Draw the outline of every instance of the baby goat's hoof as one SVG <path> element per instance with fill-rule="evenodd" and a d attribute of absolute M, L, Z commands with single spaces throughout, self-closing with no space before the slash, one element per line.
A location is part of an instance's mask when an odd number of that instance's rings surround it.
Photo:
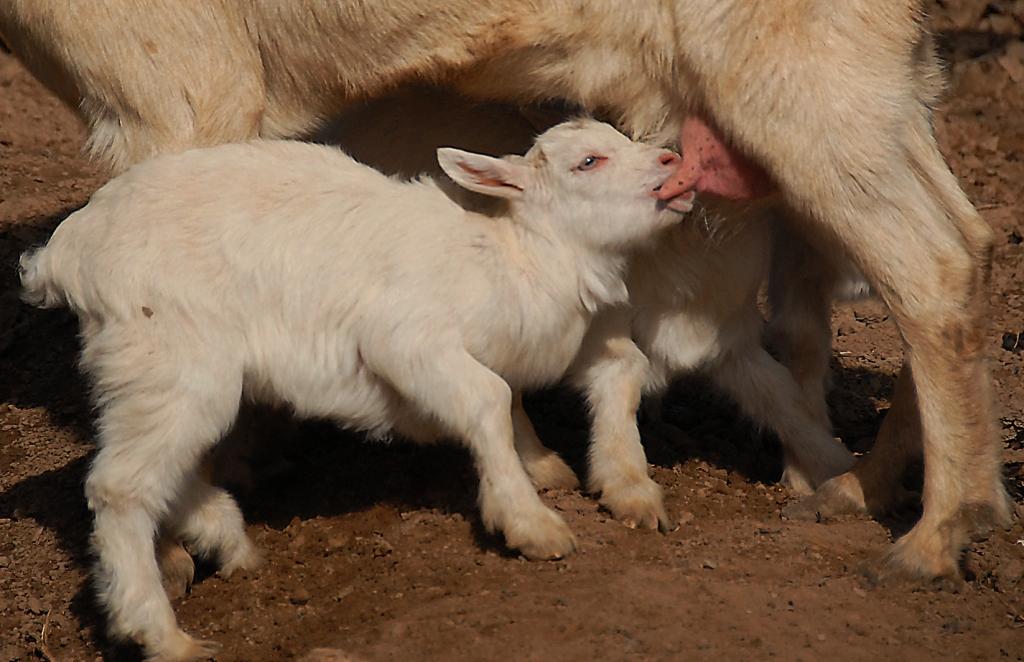
<path fill-rule="evenodd" d="M 179 630 L 176 634 L 168 640 L 161 640 L 158 650 L 146 656 L 147 662 L 185 662 L 211 659 L 221 651 L 221 645 L 213 641 L 196 639 Z"/>
<path fill-rule="evenodd" d="M 786 518 L 794 520 L 819 521 L 847 515 L 856 515 L 868 513 L 876 517 L 919 503 L 919 495 L 898 485 L 888 485 L 883 489 L 865 490 L 855 474 L 848 472 L 824 482 L 812 495 L 789 504 L 783 510 L 783 514 Z"/>
<path fill-rule="evenodd" d="M 163 588 L 169 599 L 173 601 L 182 598 L 188 594 L 194 579 L 195 571 L 195 565 L 191 556 L 178 541 L 162 540 L 159 547 L 158 556 L 158 564 L 161 572 Z"/>
<path fill-rule="evenodd" d="M 535 488 L 539 490 L 552 489 L 578 489 L 580 485 L 578 478 L 571 468 L 554 452 L 543 455 L 528 461 L 524 460 L 524 466 Z"/>
<path fill-rule="evenodd" d="M 664 533 L 672 531 L 676 528 L 671 522 L 664 506 L 662 491 L 659 485 L 645 475 L 639 480 L 633 482 L 609 486 L 601 489 L 600 503 L 618 520 L 630 528 L 658 529 Z"/>
<path fill-rule="evenodd" d="M 222 576 L 227 577 L 237 570 L 253 570 L 259 566 L 263 560 L 262 555 L 248 537 L 243 535 L 238 542 L 237 548 L 233 550 L 231 554 L 224 557 L 218 573 Z"/>
<path fill-rule="evenodd" d="M 529 560 L 553 560 L 562 558 L 573 553 L 577 547 L 576 539 L 571 530 L 561 517 L 552 511 L 545 508 L 537 515 L 504 531 L 506 543 L 509 547 L 517 550 Z"/>
<path fill-rule="evenodd" d="M 783 510 L 783 515 L 789 520 L 819 521 L 843 515 L 861 514 L 867 511 L 859 482 L 854 475 L 848 473 L 836 477 L 825 482 L 811 495 L 786 505 Z"/>
<path fill-rule="evenodd" d="M 802 470 L 795 466 L 791 465 L 785 467 L 779 483 L 790 492 L 793 496 L 806 497 L 814 494 L 814 489 L 809 478 L 805 476 Z"/>

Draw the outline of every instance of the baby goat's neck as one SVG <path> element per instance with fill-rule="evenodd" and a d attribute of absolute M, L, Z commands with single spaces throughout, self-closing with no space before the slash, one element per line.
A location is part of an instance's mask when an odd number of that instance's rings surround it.
<path fill-rule="evenodd" d="M 530 286 L 543 289 L 547 295 L 575 308 L 582 314 L 590 316 L 603 307 L 624 303 L 629 299 L 625 281 L 627 257 L 623 251 L 602 250 L 573 241 L 555 230 L 555 225 L 534 215 L 528 220 L 521 218 L 514 209 L 508 222 L 504 223 L 509 258 L 522 266 L 526 274 L 536 274 L 536 279 Z"/>

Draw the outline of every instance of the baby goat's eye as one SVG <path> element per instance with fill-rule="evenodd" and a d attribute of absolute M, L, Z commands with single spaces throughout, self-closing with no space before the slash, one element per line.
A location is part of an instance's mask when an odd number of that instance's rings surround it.
<path fill-rule="evenodd" d="M 584 171 L 592 169 L 608 157 L 604 157 L 595 155 L 588 155 L 574 168 L 579 171 Z"/>

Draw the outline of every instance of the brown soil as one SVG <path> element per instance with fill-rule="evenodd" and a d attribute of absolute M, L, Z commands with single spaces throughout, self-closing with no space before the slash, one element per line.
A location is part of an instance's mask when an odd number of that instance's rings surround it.
<path fill-rule="evenodd" d="M 862 517 L 820 524 L 789 522 L 779 516 L 787 495 L 773 483 L 781 470 L 777 443 L 748 426 L 698 379 L 674 389 L 665 415 L 685 432 L 675 437 L 647 439 L 649 456 L 682 528 L 669 535 L 627 529 L 600 511 L 591 497 L 575 492 L 547 493 L 544 499 L 563 513 L 581 541 L 580 553 L 562 562 L 530 563 L 511 555 L 481 531 L 474 506 L 475 478 L 465 454 L 457 448 L 367 444 L 317 424 L 305 424 L 274 473 L 240 496 L 252 536 L 267 555 L 262 568 L 225 579 L 203 569 L 190 595 L 174 604 L 182 625 L 188 632 L 223 643 L 222 660 L 340 659 L 659 659 L 713 656 L 720 659 L 1024 659 L 1024 528 L 1021 521 L 968 550 L 964 564 L 966 582 L 951 589 L 869 585 L 860 571 L 914 522 L 910 511 L 881 522 Z M 80 154 L 85 134 L 73 115 L 0 51 L 0 434 L 0 659 L 134 659 L 138 651 L 106 642 L 87 579 L 89 516 L 82 495 L 82 478 L 93 449 L 90 405 L 75 366 L 77 325 L 67 313 L 35 311 L 17 303 L 13 265 L 20 251 L 44 239 L 69 211 L 83 204 L 105 177 Z M 952 65 L 951 96 L 937 120 L 937 133 L 959 179 L 998 234 L 989 336 L 1009 489 L 1024 515 L 1024 243 L 1024 42 L 1024 2 L 952 0 L 934 4 L 937 30 Z M 836 387 L 832 400 L 837 432 L 857 451 L 868 450 L 888 401 L 901 353 L 893 328 L 878 304 L 855 304 L 836 311 Z M 544 437 L 582 468 L 585 420 L 573 396 L 555 392 L 532 397 L 530 405 Z"/>

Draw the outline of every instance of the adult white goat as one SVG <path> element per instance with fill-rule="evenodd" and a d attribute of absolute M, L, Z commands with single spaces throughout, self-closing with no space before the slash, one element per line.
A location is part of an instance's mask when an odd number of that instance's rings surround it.
<path fill-rule="evenodd" d="M 958 554 L 970 538 L 1009 520 L 982 329 L 993 235 L 950 173 L 931 132 L 930 111 L 939 69 L 922 25 L 922 0 L 794 0 L 780 3 L 743 0 L 523 0 L 324 0 L 292 4 L 235 0 L 72 3 L 61 0 L 8 0 L 0 4 L 0 34 L 33 72 L 83 113 L 91 128 L 92 151 L 120 168 L 154 154 L 240 139 L 300 135 L 351 102 L 411 80 L 448 80 L 476 96 L 522 101 L 559 97 L 608 115 L 633 138 L 666 119 L 679 126 L 684 159 L 677 176 L 660 191 L 666 199 L 694 191 L 733 197 L 780 193 L 806 237 L 850 258 L 889 307 L 906 345 L 906 360 L 891 411 L 869 458 L 820 487 L 807 512 L 883 509 L 893 500 L 903 466 L 924 450 L 923 517 L 888 554 L 882 570 L 922 577 L 958 574 Z M 801 381 L 819 391 L 822 361 Z"/>

